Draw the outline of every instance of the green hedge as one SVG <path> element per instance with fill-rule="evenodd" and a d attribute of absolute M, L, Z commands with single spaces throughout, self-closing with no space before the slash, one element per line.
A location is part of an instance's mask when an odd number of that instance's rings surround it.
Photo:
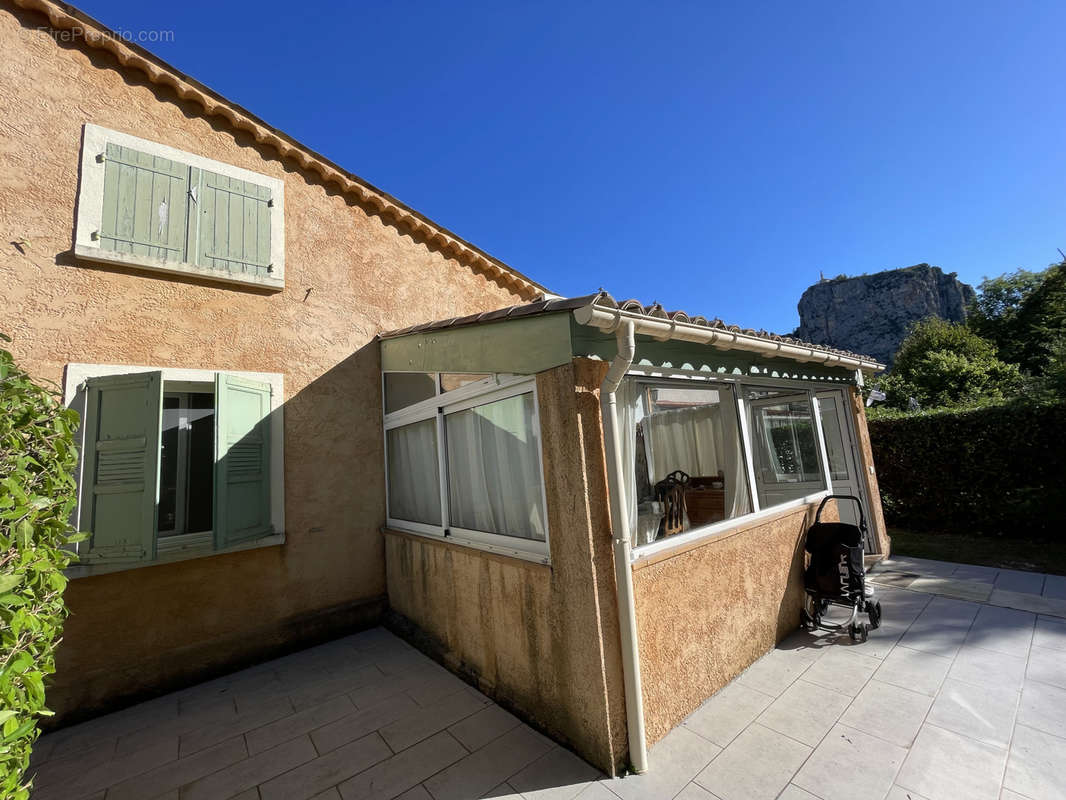
<path fill-rule="evenodd" d="M 887 523 L 920 530 L 939 530 L 1014 537 L 1061 536 L 1066 529 L 1066 402 L 1050 405 L 1002 405 L 966 410 L 929 412 L 915 415 L 869 420 L 869 429 Z"/>
<path fill-rule="evenodd" d="M 44 706 L 44 678 L 54 671 L 54 653 L 67 611 L 62 596 L 67 582 L 61 570 L 69 563 L 70 555 L 61 547 L 80 538 L 73 535 L 69 523 L 76 496 L 74 473 L 77 460 L 73 437 L 79 416 L 61 405 L 54 393 L 33 383 L 27 374 L 16 366 L 10 353 L 0 348 L 0 800 L 25 800 L 29 795 L 29 785 L 25 778 L 31 747 L 38 734 L 38 719 L 51 713 Z"/>

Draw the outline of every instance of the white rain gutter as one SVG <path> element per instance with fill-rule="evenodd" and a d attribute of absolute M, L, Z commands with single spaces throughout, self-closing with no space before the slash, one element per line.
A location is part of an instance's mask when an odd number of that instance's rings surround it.
<path fill-rule="evenodd" d="M 604 415 L 604 436 L 607 449 L 608 482 L 613 533 L 615 570 L 630 761 L 635 773 L 645 773 L 648 768 L 642 692 L 631 559 L 631 535 L 625 494 L 624 469 L 617 413 L 616 391 L 635 357 L 635 328 L 633 320 L 622 320 L 616 327 L 617 353 L 601 386 L 601 399 Z"/>
<path fill-rule="evenodd" d="M 661 341 L 675 340 L 711 345 L 722 350 L 738 350 L 762 353 L 768 356 L 782 357 L 801 362 L 810 362 L 871 372 L 882 371 L 886 366 L 875 361 L 848 356 L 798 344 L 771 340 L 738 332 L 664 318 L 653 317 L 593 303 L 573 311 L 574 318 L 579 324 L 598 328 L 605 332 L 617 331 L 626 323 L 632 324 L 636 334 L 646 335 Z"/>

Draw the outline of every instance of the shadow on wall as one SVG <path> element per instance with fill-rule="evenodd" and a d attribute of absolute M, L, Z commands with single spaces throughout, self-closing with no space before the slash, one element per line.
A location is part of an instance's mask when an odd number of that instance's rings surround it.
<path fill-rule="evenodd" d="M 49 705 L 58 713 L 52 725 L 73 723 L 379 623 L 386 607 L 383 527 L 385 511 L 379 346 L 373 340 L 283 402 L 284 432 L 285 544 L 153 565 L 71 580 L 66 597 L 71 612 L 57 656 L 57 671 L 49 691 Z"/>

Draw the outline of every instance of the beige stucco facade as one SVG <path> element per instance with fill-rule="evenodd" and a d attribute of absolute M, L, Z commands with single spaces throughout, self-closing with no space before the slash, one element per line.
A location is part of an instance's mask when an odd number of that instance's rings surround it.
<path fill-rule="evenodd" d="M 797 627 L 803 600 L 804 535 L 814 516 L 814 506 L 780 512 L 772 518 L 663 557 L 637 561 L 634 576 L 644 703 L 648 745 L 654 744 L 705 701 Z M 827 509 L 824 520 L 835 516 Z"/>
<path fill-rule="evenodd" d="M 551 564 L 540 565 L 397 532 L 386 535 L 390 607 L 424 632 L 431 648 L 453 669 L 472 678 L 482 690 L 576 750 L 589 761 L 611 772 L 624 766 L 627 755 L 624 701 L 599 396 L 606 363 L 579 359 L 537 375 Z"/>
<path fill-rule="evenodd" d="M 386 604 L 384 542 L 379 530 L 385 519 L 379 354 L 375 333 L 431 319 L 488 310 L 530 299 L 531 293 L 497 275 L 493 277 L 353 197 L 226 122 L 121 64 L 111 53 L 49 36 L 45 16 L 5 5 L 0 10 L 0 159 L 0 214 L 5 244 L 0 250 L 0 330 L 14 338 L 10 350 L 35 378 L 62 384 L 65 366 L 73 362 L 282 373 L 285 387 L 285 545 L 72 580 L 67 593 L 70 614 L 48 703 L 62 717 L 87 717 L 98 710 L 377 620 Z M 285 181 L 286 289 L 276 293 L 124 268 L 84 264 L 71 256 L 82 126 L 95 123 Z"/>

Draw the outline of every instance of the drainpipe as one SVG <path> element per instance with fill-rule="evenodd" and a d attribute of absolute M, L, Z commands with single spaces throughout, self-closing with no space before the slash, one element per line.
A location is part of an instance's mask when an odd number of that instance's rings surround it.
<path fill-rule="evenodd" d="M 608 481 L 613 533 L 615 569 L 630 759 L 634 772 L 645 773 L 648 767 L 634 594 L 631 565 L 631 531 L 625 499 L 624 469 L 617 414 L 616 390 L 633 361 L 635 353 L 635 334 L 633 320 L 623 320 L 616 330 L 617 353 L 601 386 L 601 397 L 604 414 L 604 431 L 607 454 Z"/>

